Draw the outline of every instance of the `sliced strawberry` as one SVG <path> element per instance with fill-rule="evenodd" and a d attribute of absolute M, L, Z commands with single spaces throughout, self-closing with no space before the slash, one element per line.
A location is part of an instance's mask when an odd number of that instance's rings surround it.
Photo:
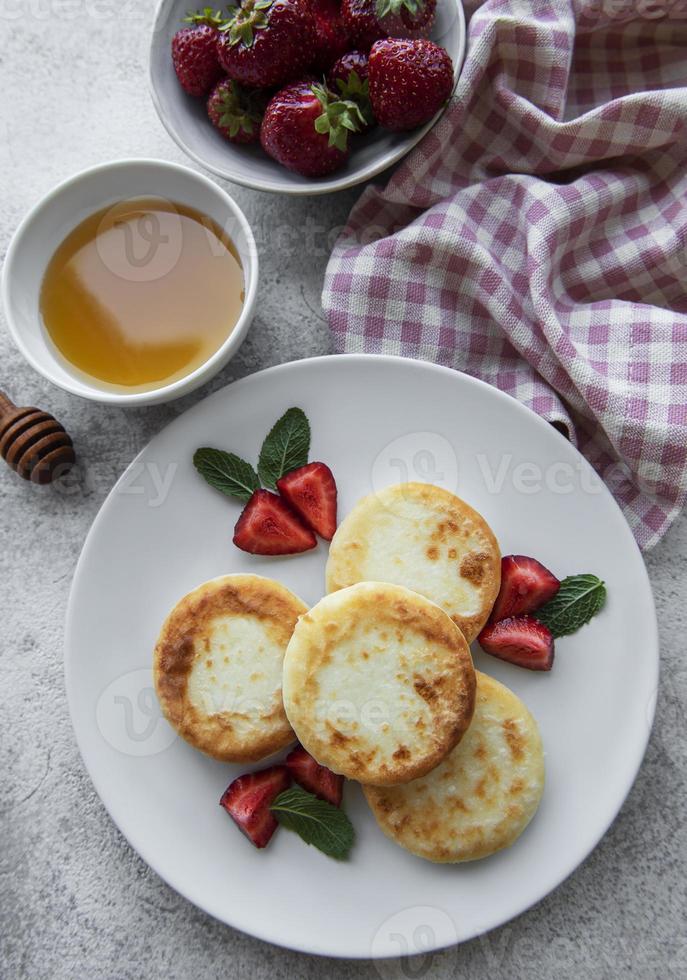
<path fill-rule="evenodd" d="M 560 582 L 548 569 L 535 559 L 524 555 L 509 555 L 502 558 L 501 569 L 501 583 L 500 590 L 491 614 L 489 622 L 494 623 L 506 618 L 535 611 L 556 595 L 560 587 Z"/>
<path fill-rule="evenodd" d="M 258 489 L 253 494 L 243 511 L 235 527 L 233 542 L 238 548 L 252 554 L 269 555 L 279 555 L 300 553 L 314 548 L 317 543 L 316 538 L 312 531 L 302 523 L 300 519 L 280 497 L 266 490 Z"/>
<path fill-rule="evenodd" d="M 533 617 L 526 615 L 504 619 L 494 624 L 487 625 L 478 636 L 478 642 L 484 651 L 498 658 L 528 669 L 547 671 L 551 669 L 554 658 L 554 639 L 549 629 Z"/>
<path fill-rule="evenodd" d="M 279 824 L 269 808 L 276 797 L 291 785 L 291 777 L 286 766 L 278 765 L 266 769 L 238 777 L 229 786 L 220 799 L 220 804 L 232 818 L 239 828 L 257 848 L 265 848 Z"/>
<path fill-rule="evenodd" d="M 318 763 L 300 744 L 287 756 L 285 763 L 293 779 L 306 790 L 318 797 L 336 806 L 341 806 L 344 778 Z"/>
<path fill-rule="evenodd" d="M 276 482 L 279 492 L 302 517 L 314 531 L 326 540 L 331 540 L 337 528 L 337 488 L 331 469 L 323 462 L 313 462 L 288 473 Z"/>

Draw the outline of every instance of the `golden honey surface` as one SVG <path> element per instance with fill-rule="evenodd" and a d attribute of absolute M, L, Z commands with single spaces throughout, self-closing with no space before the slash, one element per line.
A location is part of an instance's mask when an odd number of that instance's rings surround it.
<path fill-rule="evenodd" d="M 158 198 L 138 198 L 121 202 L 93 214 L 72 230 L 50 259 L 41 287 L 40 306 L 44 325 L 56 349 L 77 372 L 104 388 L 132 391 L 153 390 L 190 374 L 220 348 L 237 323 L 244 303 L 244 277 L 237 250 L 225 230 L 196 210 Z"/>

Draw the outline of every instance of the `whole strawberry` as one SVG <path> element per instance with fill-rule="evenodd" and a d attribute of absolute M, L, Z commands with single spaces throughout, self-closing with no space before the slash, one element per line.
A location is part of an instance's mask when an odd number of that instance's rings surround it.
<path fill-rule="evenodd" d="M 339 0 L 310 0 L 310 5 L 315 24 L 315 57 L 312 68 L 318 72 L 326 72 L 338 58 L 351 48 L 351 36 L 347 25 L 344 20 Z"/>
<path fill-rule="evenodd" d="M 310 0 L 242 0 L 241 4 L 221 28 L 218 49 L 220 62 L 229 77 L 244 85 L 260 88 L 277 86 L 302 74 L 313 62 L 315 55 L 315 23 L 310 7 Z"/>
<path fill-rule="evenodd" d="M 285 167 L 307 177 L 316 177 L 328 174 L 342 167 L 349 155 L 348 139 L 349 133 L 360 129 L 363 124 L 359 109 L 355 103 L 337 99 L 313 78 L 306 78 L 286 86 L 273 96 L 268 104 L 261 127 L 260 138 L 264 150 Z"/>
<path fill-rule="evenodd" d="M 329 89 L 339 97 L 345 100 L 351 100 L 357 103 L 365 120 L 365 130 L 374 125 L 374 117 L 369 97 L 368 71 L 369 63 L 368 55 L 363 52 L 354 50 L 346 53 L 333 64 L 327 75 L 327 82 Z"/>
<path fill-rule="evenodd" d="M 185 20 L 193 25 L 179 30 L 172 39 L 172 60 L 179 81 L 186 94 L 198 97 L 205 96 L 223 74 L 217 53 L 218 25 L 222 22 L 219 13 L 215 14 L 208 8 L 201 13 L 189 15 Z"/>
<path fill-rule="evenodd" d="M 367 51 L 376 40 L 388 37 L 411 38 L 423 38 L 428 36 L 435 18 L 436 0 L 342 0 L 342 14 L 357 47 Z"/>
<path fill-rule="evenodd" d="M 339 81 L 347 82 L 351 72 L 355 71 L 358 76 L 362 81 L 368 78 L 369 60 L 368 55 L 364 52 L 356 50 L 350 50 L 338 59 L 331 67 L 328 73 L 327 78 L 330 87 L 335 91 L 338 86 Z"/>
<path fill-rule="evenodd" d="M 444 49 L 428 40 L 406 40 L 389 38 L 375 42 L 370 52 L 368 81 L 370 98 L 374 115 L 379 124 L 388 129 L 399 131 L 413 129 L 429 121 L 452 94 L 454 81 L 452 60 Z"/>
<path fill-rule="evenodd" d="M 208 100 L 207 107 L 208 115 L 214 127 L 228 140 L 235 143 L 251 143 L 259 141 L 260 126 L 267 100 L 266 96 L 261 92 L 253 90 L 247 90 L 231 79 L 224 78 L 214 88 Z"/>

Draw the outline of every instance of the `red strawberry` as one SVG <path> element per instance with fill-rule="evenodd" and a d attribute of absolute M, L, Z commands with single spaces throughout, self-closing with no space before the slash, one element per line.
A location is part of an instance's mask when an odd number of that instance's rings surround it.
<path fill-rule="evenodd" d="M 294 781 L 316 796 L 336 806 L 340 806 L 342 799 L 344 778 L 318 763 L 300 744 L 287 756 L 285 763 Z"/>
<path fill-rule="evenodd" d="M 339 81 L 347 83 L 351 72 L 355 71 L 361 80 L 367 79 L 368 73 L 368 55 L 362 51 L 352 50 L 346 53 L 342 56 L 333 64 L 328 73 L 327 78 L 328 85 L 333 91 L 337 90 Z"/>
<path fill-rule="evenodd" d="M 186 94 L 198 97 L 206 95 L 223 74 L 217 51 L 218 32 L 216 23 L 208 23 L 201 13 L 187 18 L 194 26 L 183 28 L 176 33 L 172 39 L 172 60 L 179 81 Z"/>
<path fill-rule="evenodd" d="M 220 799 L 220 804 L 232 818 L 239 828 L 257 848 L 265 848 L 278 826 L 278 822 L 270 810 L 270 806 L 279 794 L 291 785 L 290 771 L 283 765 L 277 765 L 266 769 L 238 777 L 229 786 Z"/>
<path fill-rule="evenodd" d="M 208 99 L 207 108 L 209 118 L 215 128 L 228 140 L 235 143 L 251 143 L 259 141 L 259 130 L 267 99 L 261 92 L 245 89 L 233 80 L 225 78 L 216 85 Z"/>
<path fill-rule="evenodd" d="M 434 20 L 436 9 L 436 0 L 342 0 L 342 8 L 343 16 L 357 46 L 367 51 L 375 41 L 386 37 L 405 38 L 420 38 L 428 36 Z"/>
<path fill-rule="evenodd" d="M 288 473 L 276 482 L 279 492 L 317 534 L 327 540 L 331 540 L 337 528 L 337 488 L 331 469 L 323 462 L 313 462 Z"/>
<path fill-rule="evenodd" d="M 554 639 L 549 629 L 533 617 L 526 615 L 504 619 L 497 623 L 485 626 L 478 637 L 478 642 L 484 651 L 510 663 L 533 670 L 547 671 L 551 669 L 554 657 Z"/>
<path fill-rule="evenodd" d="M 314 534 L 298 517 L 279 496 L 262 489 L 255 491 L 243 511 L 235 527 L 233 542 L 238 548 L 251 554 L 270 555 L 279 555 L 300 553 L 314 548 L 317 542 Z"/>
<path fill-rule="evenodd" d="M 369 68 L 369 89 L 373 112 L 380 125 L 395 131 L 413 129 L 429 121 L 452 94 L 454 81 L 452 60 L 444 49 L 428 40 L 408 40 L 388 39 L 375 42 L 370 53 Z"/>
<path fill-rule="evenodd" d="M 230 78 L 250 87 L 274 87 L 297 77 L 312 64 L 315 53 L 315 23 L 308 0 L 242 0 L 241 4 L 222 27 L 218 47 L 219 60 Z"/>
<path fill-rule="evenodd" d="M 510 555 L 502 557 L 501 570 L 501 583 L 500 590 L 490 617 L 490 623 L 520 614 L 534 612 L 556 595 L 560 587 L 560 582 L 548 569 L 535 559 L 522 555 Z"/>
<path fill-rule="evenodd" d="M 315 23 L 315 59 L 312 67 L 319 72 L 326 72 L 335 61 L 351 47 L 351 37 L 347 26 L 343 18 L 340 3 L 336 0 L 310 0 L 310 5 Z"/>
<path fill-rule="evenodd" d="M 286 86 L 274 95 L 267 107 L 261 128 L 260 138 L 263 149 L 272 157 L 287 168 L 308 177 L 316 177 L 328 174 L 343 166 L 349 155 L 348 136 L 351 131 L 361 130 L 365 123 L 359 108 L 354 102 L 336 99 L 311 77 Z"/>
<path fill-rule="evenodd" d="M 362 51 L 349 51 L 337 60 L 330 69 L 327 75 L 327 83 L 331 91 L 344 100 L 352 100 L 358 104 L 365 119 L 367 129 L 375 123 L 369 96 L 368 71 L 368 56 Z"/>

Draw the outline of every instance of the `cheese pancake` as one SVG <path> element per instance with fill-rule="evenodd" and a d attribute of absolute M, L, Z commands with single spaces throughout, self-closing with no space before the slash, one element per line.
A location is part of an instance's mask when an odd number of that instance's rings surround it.
<path fill-rule="evenodd" d="M 488 618 L 500 587 L 500 551 L 493 533 L 484 519 L 472 507 L 450 492 L 429 484 L 403 482 L 361 499 L 339 527 L 332 541 L 326 571 L 326 586 L 329 593 L 361 581 L 384 581 L 402 585 L 424 595 L 442 607 L 462 630 L 468 642 L 472 642 Z"/>
<path fill-rule="evenodd" d="M 302 745 L 323 765 L 359 782 L 386 785 L 402 783 L 431 771 L 459 741 L 470 722 L 474 708 L 475 676 L 469 649 L 461 632 L 441 607 L 402 586 L 365 581 L 325 597 L 300 619 L 287 648 L 284 663 L 283 694 L 287 716 Z"/>
<path fill-rule="evenodd" d="M 514 843 L 528 824 L 537 810 L 544 789 L 544 756 L 537 724 L 525 706 L 513 692 L 492 678 L 477 671 L 477 693 L 474 717 L 466 735 L 441 764 L 425 777 L 399 787 L 365 787 L 364 792 L 380 827 L 387 836 L 417 856 L 436 862 L 463 862 L 485 857 Z"/>
<path fill-rule="evenodd" d="M 284 710 L 281 693 L 283 656 L 299 616 L 307 611 L 307 606 L 280 583 L 255 575 L 235 574 L 217 578 L 203 584 L 180 600 L 164 622 L 154 653 L 154 675 L 156 690 L 165 717 L 187 742 L 217 759 L 233 762 L 257 761 L 291 744 L 295 739 Z"/>

